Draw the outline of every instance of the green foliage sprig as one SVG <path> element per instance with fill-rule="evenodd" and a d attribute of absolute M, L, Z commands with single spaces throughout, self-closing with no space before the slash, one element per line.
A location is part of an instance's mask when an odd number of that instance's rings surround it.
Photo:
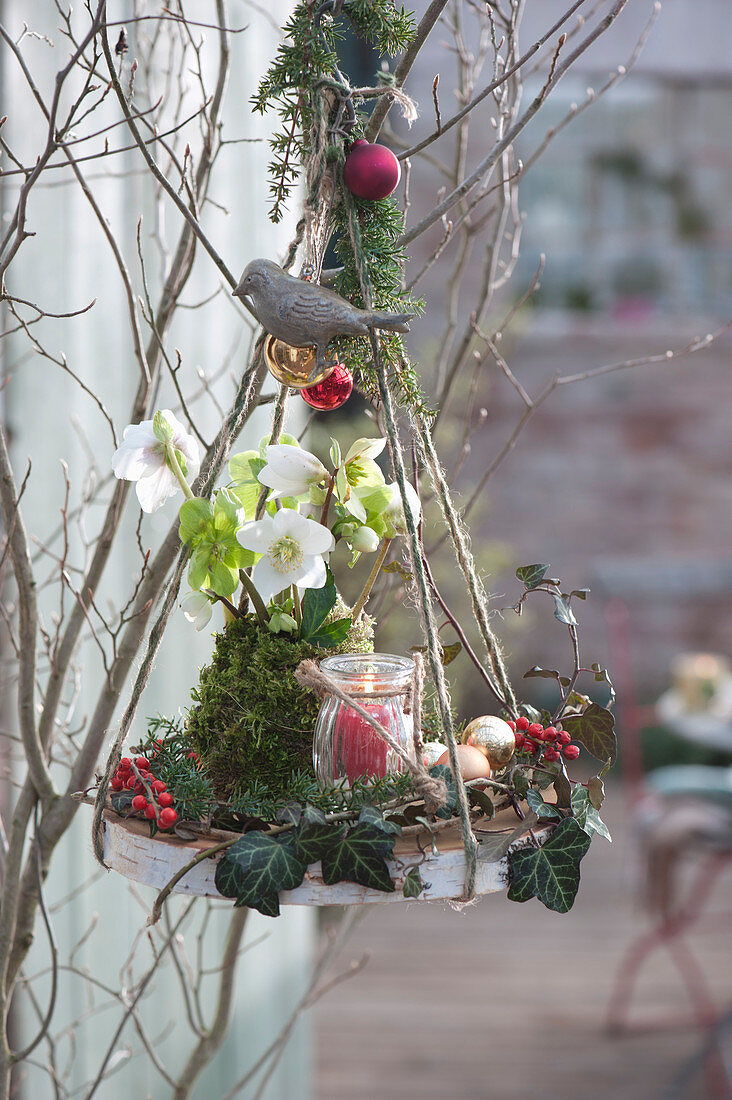
<path fill-rule="evenodd" d="M 425 305 L 403 289 L 402 277 L 405 255 L 399 241 L 404 229 L 404 214 L 392 199 L 376 201 L 361 200 L 349 193 L 341 181 L 341 199 L 334 210 L 333 229 L 335 249 L 342 267 L 335 287 L 342 296 L 359 305 L 364 305 L 360 282 L 363 275 L 371 288 L 373 309 L 421 315 Z M 401 335 L 385 331 L 380 334 L 381 353 L 395 397 L 401 403 L 424 414 L 428 414 L 417 373 L 407 357 Z M 354 375 L 357 385 L 371 397 L 378 397 L 377 375 L 370 343 L 362 339 L 345 337 L 334 344 Z"/>
<path fill-rule="evenodd" d="M 181 719 L 171 718 L 160 715 L 148 720 L 148 731 L 145 740 L 136 750 L 151 760 L 156 778 L 164 781 L 168 789 L 174 796 L 179 820 L 206 821 L 213 812 L 217 802 L 211 781 L 201 767 Z"/>
<path fill-rule="evenodd" d="M 243 818 L 259 818 L 266 821 L 275 821 L 286 806 L 294 802 L 303 805 L 307 803 L 326 813 L 344 812 L 348 810 L 357 812 L 367 805 L 384 809 L 392 804 L 407 800 L 412 796 L 412 780 L 409 774 L 392 774 L 382 777 L 355 779 L 347 790 L 341 787 L 322 788 L 311 772 L 300 771 L 292 775 L 285 798 L 280 790 L 274 790 L 263 780 L 258 779 L 242 784 L 232 792 L 226 803 L 226 810 Z"/>
<path fill-rule="evenodd" d="M 338 62 L 335 44 L 344 37 L 344 20 L 347 16 L 359 36 L 376 47 L 379 53 L 392 56 L 404 49 L 412 38 L 414 25 L 411 15 L 402 7 L 397 7 L 392 0 L 347 0 L 339 17 L 325 16 L 318 27 L 313 19 L 320 0 L 301 0 L 284 28 L 285 36 L 252 101 L 254 109 L 262 114 L 271 109 L 277 112 L 281 124 L 269 140 L 274 157 L 269 165 L 272 206 L 269 217 L 276 223 L 281 219 L 288 198 L 309 152 L 314 114 L 314 99 L 320 82 L 330 77 Z"/>

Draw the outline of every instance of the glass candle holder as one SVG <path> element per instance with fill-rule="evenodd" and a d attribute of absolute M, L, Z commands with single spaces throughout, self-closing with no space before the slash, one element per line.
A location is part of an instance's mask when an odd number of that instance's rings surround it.
<path fill-rule="evenodd" d="M 314 737 L 313 758 L 317 779 L 324 785 L 339 783 L 348 786 L 359 777 L 378 777 L 405 770 L 404 762 L 361 715 L 337 697 L 332 695 L 324 697 L 317 719 Z M 367 654 L 347 653 L 326 658 L 320 662 L 321 669 L 344 691 L 368 711 L 391 735 L 414 760 L 413 721 L 409 705 L 414 669 L 413 659 L 390 654 Z"/>

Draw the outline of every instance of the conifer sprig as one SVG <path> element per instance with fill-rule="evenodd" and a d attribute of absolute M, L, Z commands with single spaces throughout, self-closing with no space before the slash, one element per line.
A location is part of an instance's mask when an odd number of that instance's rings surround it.
<path fill-rule="evenodd" d="M 338 18 L 326 14 L 319 22 L 314 18 L 320 4 L 315 0 L 300 0 L 284 28 L 285 36 L 252 101 L 254 109 L 261 113 L 274 108 L 280 119 L 280 126 L 270 139 L 273 158 L 269 165 L 271 205 L 269 216 L 274 223 L 281 220 L 287 200 L 298 178 L 310 148 L 310 136 L 313 120 L 313 100 L 320 82 L 331 75 L 338 62 L 335 44 L 344 37 L 344 18 L 349 19 L 358 35 L 371 44 L 382 54 L 394 55 L 404 49 L 411 39 L 414 29 L 411 14 L 395 5 L 393 0 L 347 0 Z"/>

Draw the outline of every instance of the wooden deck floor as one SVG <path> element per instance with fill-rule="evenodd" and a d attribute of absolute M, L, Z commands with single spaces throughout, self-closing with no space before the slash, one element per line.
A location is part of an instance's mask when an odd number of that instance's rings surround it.
<path fill-rule="evenodd" d="M 341 966 L 368 953 L 369 962 L 358 975 L 329 992 L 317 1006 L 317 1100 L 592 1100 L 663 1100 L 680 1069 L 701 1043 L 700 1034 L 691 1027 L 658 1033 L 639 1029 L 629 1038 L 613 1039 L 604 1032 L 603 1021 L 615 968 L 626 944 L 646 923 L 634 899 L 634 871 L 628 830 L 624 826 L 621 799 L 610 799 L 606 814 L 616 838 L 613 846 L 597 837 L 583 865 L 581 893 L 573 911 L 564 917 L 549 913 L 535 901 L 520 906 L 497 894 L 458 914 L 446 906 L 411 904 L 375 907 L 356 928 L 342 956 Z M 685 995 L 666 954 L 660 953 L 642 976 L 635 1016 L 686 1009 Z M 724 932 L 697 933 L 692 941 L 720 1006 L 732 1004 L 732 920 Z M 715 1094 L 700 1074 L 674 1100 L 700 1100 Z M 732 914 L 732 874 L 728 871 L 715 896 L 715 910 Z"/>

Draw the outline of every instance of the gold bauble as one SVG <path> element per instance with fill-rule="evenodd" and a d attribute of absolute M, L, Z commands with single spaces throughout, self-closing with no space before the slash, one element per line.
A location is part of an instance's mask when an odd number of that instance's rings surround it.
<path fill-rule="evenodd" d="M 279 382 L 295 389 L 301 389 L 321 382 L 331 374 L 336 364 L 333 360 L 310 380 L 310 376 L 316 361 L 316 350 L 313 346 L 297 347 L 289 345 L 270 334 L 266 339 L 264 351 L 265 360 L 270 373 Z"/>
<path fill-rule="evenodd" d="M 494 771 L 503 767 L 509 762 L 515 751 L 515 736 L 508 723 L 496 716 L 481 716 L 474 719 L 466 726 L 462 736 L 462 742 L 480 750 L 487 759 Z"/>

